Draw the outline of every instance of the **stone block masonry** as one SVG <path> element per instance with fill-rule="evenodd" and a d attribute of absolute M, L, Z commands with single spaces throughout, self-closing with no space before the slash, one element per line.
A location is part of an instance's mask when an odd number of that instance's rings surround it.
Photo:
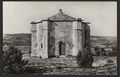
<path fill-rule="evenodd" d="M 86 48 L 90 49 L 90 29 L 89 25 L 81 20 L 80 18 L 78 19 L 72 17 L 63 13 L 61 9 L 60 9 L 58 13 L 58 14 L 52 16 L 45 20 L 43 20 L 39 22 L 34 22 L 30 23 L 32 24 L 31 31 L 32 35 L 31 39 L 32 38 L 31 56 L 35 56 L 43 58 L 47 58 L 55 56 L 65 56 L 70 55 L 75 56 L 77 55 L 79 50 L 81 51 L 85 48 L 88 47 Z"/>

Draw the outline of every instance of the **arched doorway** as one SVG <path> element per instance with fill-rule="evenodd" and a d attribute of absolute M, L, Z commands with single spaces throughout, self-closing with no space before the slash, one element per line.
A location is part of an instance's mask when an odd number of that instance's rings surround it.
<path fill-rule="evenodd" d="M 60 42 L 59 45 L 59 55 L 66 55 L 66 44 L 62 42 Z"/>

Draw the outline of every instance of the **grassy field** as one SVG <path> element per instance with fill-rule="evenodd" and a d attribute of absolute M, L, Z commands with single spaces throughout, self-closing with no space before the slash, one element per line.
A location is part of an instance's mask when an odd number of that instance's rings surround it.
<path fill-rule="evenodd" d="M 93 68 L 78 68 L 78 66 L 76 62 L 76 58 L 74 57 L 69 57 L 65 58 L 67 57 L 55 58 L 46 59 L 34 58 L 30 58 L 29 61 L 30 61 L 29 66 L 39 67 L 43 68 L 41 67 L 46 67 L 46 71 L 42 74 L 47 75 L 117 75 L 117 57 L 108 57 L 104 56 L 103 58 L 103 56 L 99 57 L 101 56 L 97 57 L 99 56 L 94 56 Z"/>

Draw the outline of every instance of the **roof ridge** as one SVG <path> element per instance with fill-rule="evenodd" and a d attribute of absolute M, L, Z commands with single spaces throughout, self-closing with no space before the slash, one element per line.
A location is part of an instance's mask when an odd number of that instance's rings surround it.
<path fill-rule="evenodd" d="M 63 20 L 61 21 L 66 20 L 75 20 L 75 18 L 68 15 L 64 13 L 63 12 L 61 8 L 58 13 L 50 17 L 48 17 L 48 19 L 53 20 Z"/>

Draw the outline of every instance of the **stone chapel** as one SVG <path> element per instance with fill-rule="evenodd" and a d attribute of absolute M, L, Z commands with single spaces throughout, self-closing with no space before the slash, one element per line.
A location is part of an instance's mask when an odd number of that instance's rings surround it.
<path fill-rule="evenodd" d="M 57 14 L 47 18 L 46 20 L 43 20 L 39 22 L 34 22 L 36 21 L 31 22 L 31 44 L 32 42 L 31 51 L 31 56 L 35 56 L 43 58 L 48 58 L 54 56 L 66 56 L 70 55 L 75 57 L 80 49 L 81 51 L 85 48 L 90 49 L 90 28 L 89 23 L 85 22 L 82 21 L 81 18 L 77 18 L 77 19 L 70 16 L 64 13 L 63 12 L 61 8 Z"/>

